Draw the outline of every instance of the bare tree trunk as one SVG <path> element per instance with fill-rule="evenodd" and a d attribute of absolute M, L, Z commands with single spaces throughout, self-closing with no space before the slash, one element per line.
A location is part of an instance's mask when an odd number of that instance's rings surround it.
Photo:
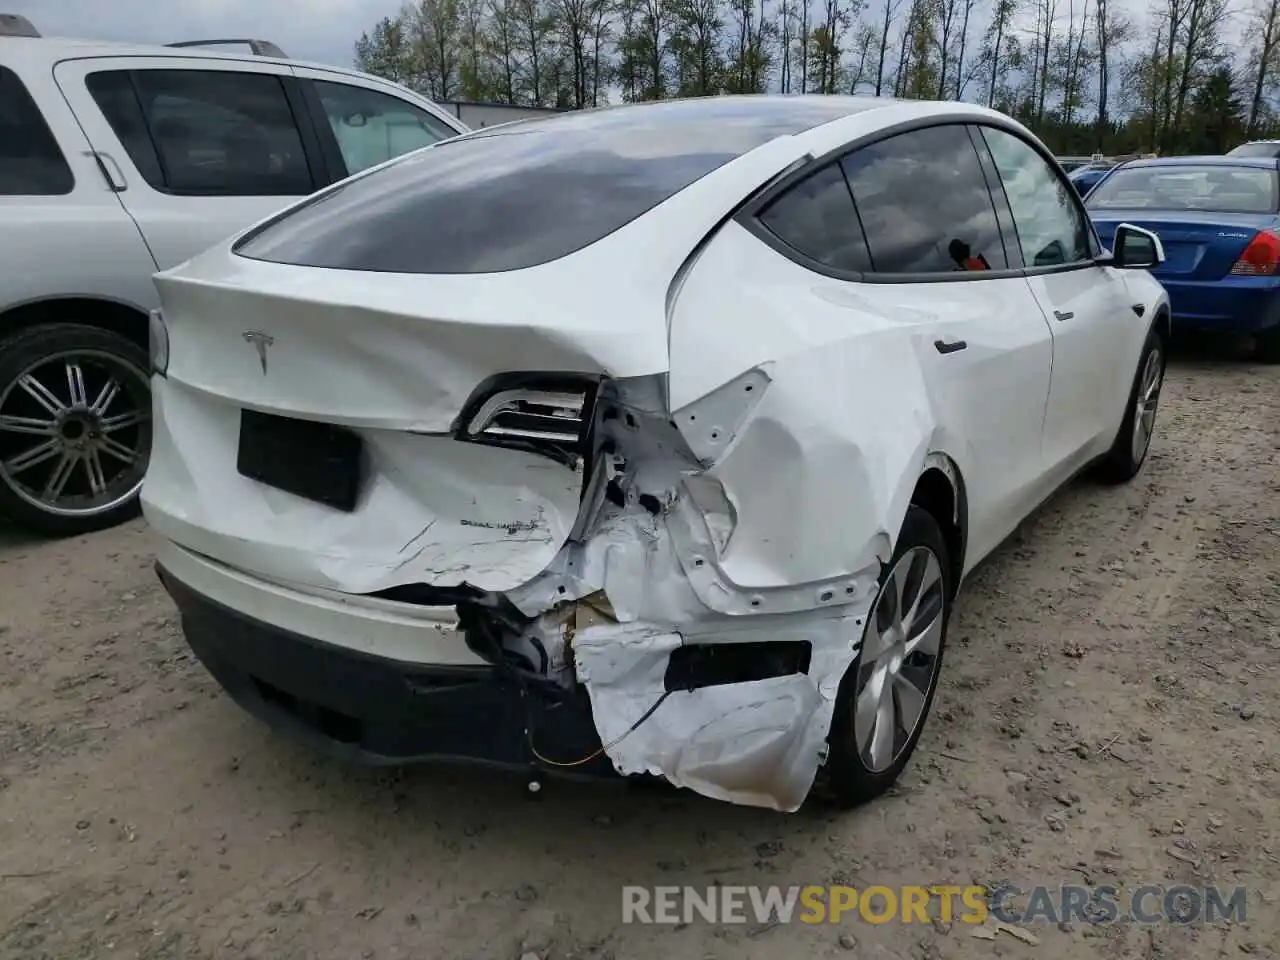
<path fill-rule="evenodd" d="M 1163 108 L 1160 133 L 1158 140 L 1162 146 L 1166 145 L 1172 118 L 1174 97 L 1174 56 L 1177 38 L 1185 12 L 1181 0 L 1169 0 L 1168 7 L 1164 59 L 1161 65 L 1163 76 Z"/>
<path fill-rule="evenodd" d="M 1106 0 L 1096 0 L 1096 26 L 1099 62 L 1098 107 L 1096 125 L 1096 150 L 1103 153 L 1107 124 L 1107 106 L 1109 82 L 1108 69 L 1108 47 L 1110 36 L 1110 27 L 1106 4 Z"/>
<path fill-rule="evenodd" d="M 1053 31 L 1053 22 L 1056 12 L 1056 0 L 1040 0 L 1040 7 L 1043 17 L 1041 24 L 1043 31 L 1040 40 L 1038 95 L 1036 106 L 1036 123 L 1038 127 L 1043 124 L 1049 75 L 1048 65 Z"/>
<path fill-rule="evenodd" d="M 810 36 L 810 0 L 799 0 L 801 5 L 800 42 L 801 77 L 801 93 L 809 93 L 809 58 Z"/>
<path fill-rule="evenodd" d="M 963 14 L 959 39 L 959 47 L 956 64 L 955 100 L 962 99 L 965 83 L 964 66 L 970 18 L 976 0 L 964 0 Z"/>
<path fill-rule="evenodd" d="M 996 32 L 992 49 L 991 71 L 986 104 L 987 108 L 993 108 L 996 91 L 1000 74 L 999 71 L 1001 52 L 1004 39 L 1005 18 L 997 12 Z"/>
<path fill-rule="evenodd" d="M 885 66 L 889 35 L 894 15 L 898 5 L 891 0 L 884 0 L 883 15 L 881 24 L 875 93 L 878 98 L 882 94 L 885 78 Z"/>
<path fill-rule="evenodd" d="M 955 6 L 956 0 L 943 0 L 941 7 L 941 36 L 938 44 L 940 56 L 940 63 L 937 93 L 937 99 L 943 99 L 945 95 L 948 72 L 951 41 L 951 33 L 955 17 Z"/>
<path fill-rule="evenodd" d="M 781 93 L 786 94 L 791 93 L 791 59 L 792 55 L 791 46 L 791 25 L 793 13 L 789 0 L 780 0 L 779 9 L 778 51 L 779 55 L 779 84 Z"/>
<path fill-rule="evenodd" d="M 905 85 L 908 73 L 909 61 L 908 51 L 912 33 L 915 28 L 918 0 L 912 0 L 912 4 L 909 9 L 907 21 L 903 29 L 894 90 L 896 97 L 901 97 L 905 91 Z"/>
<path fill-rule="evenodd" d="M 1248 136 L 1253 136 L 1257 133 L 1262 106 L 1272 60 L 1275 55 L 1280 23 L 1280 0 L 1268 0 L 1264 13 L 1261 18 L 1262 33 L 1259 46 L 1257 72 L 1255 77 L 1246 128 Z"/>

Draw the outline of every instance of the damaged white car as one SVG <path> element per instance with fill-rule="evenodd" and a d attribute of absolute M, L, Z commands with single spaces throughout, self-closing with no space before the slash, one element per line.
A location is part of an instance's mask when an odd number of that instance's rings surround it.
<path fill-rule="evenodd" d="M 1145 270 L 1164 257 L 1155 235 L 1122 225 L 1113 252 L 1101 249 L 1075 193 L 1047 150 L 1016 122 L 974 105 L 860 98 L 755 96 L 625 106 L 491 128 L 439 144 L 346 180 L 158 278 L 163 308 L 153 316 L 154 452 L 142 495 L 146 517 L 164 539 L 159 567 L 194 651 L 231 695 L 252 713 L 350 757 L 384 763 L 447 758 L 582 775 L 652 775 L 722 800 L 795 811 L 821 776 L 846 804 L 873 798 L 897 778 L 918 740 L 936 688 L 951 605 L 962 578 L 1054 490 L 1089 465 L 1116 481 L 1138 472 L 1150 443 L 1169 337 L 1168 298 Z"/>

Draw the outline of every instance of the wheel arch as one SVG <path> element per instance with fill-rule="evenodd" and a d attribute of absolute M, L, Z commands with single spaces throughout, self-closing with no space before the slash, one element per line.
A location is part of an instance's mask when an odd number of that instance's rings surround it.
<path fill-rule="evenodd" d="M 1165 303 L 1161 303 L 1156 309 L 1151 328 L 1157 331 L 1167 345 L 1172 341 L 1172 333 L 1171 314 L 1169 306 Z"/>
<path fill-rule="evenodd" d="M 951 458 L 941 452 L 933 452 L 926 457 L 908 502 L 928 512 L 939 525 L 950 556 L 950 584 L 953 596 L 957 590 L 965 567 L 968 515 L 967 496 L 963 479 L 958 467 Z"/>
<path fill-rule="evenodd" d="M 148 350 L 148 312 L 135 304 L 109 298 L 90 296 L 58 296 L 38 299 L 11 306 L 0 312 L 0 340 L 45 324 L 62 323 L 75 323 L 101 329 L 123 336 L 144 350 Z"/>

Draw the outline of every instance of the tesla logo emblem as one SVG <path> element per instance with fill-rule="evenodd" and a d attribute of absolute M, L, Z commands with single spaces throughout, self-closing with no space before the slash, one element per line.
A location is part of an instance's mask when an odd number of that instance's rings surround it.
<path fill-rule="evenodd" d="M 245 341 L 255 347 L 257 352 L 263 374 L 265 376 L 268 368 L 267 355 L 268 348 L 274 343 L 274 337 L 258 331 L 245 331 L 242 336 Z"/>

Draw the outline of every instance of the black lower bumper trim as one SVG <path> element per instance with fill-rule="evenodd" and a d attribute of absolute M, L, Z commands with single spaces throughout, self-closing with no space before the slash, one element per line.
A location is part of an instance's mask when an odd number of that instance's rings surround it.
<path fill-rule="evenodd" d="M 490 666 L 417 665 L 369 655 L 292 633 L 249 617 L 195 592 L 157 563 L 157 573 L 178 608 L 188 645 L 217 681 L 239 705 L 269 725 L 304 739 L 327 753 L 349 760 L 377 764 L 403 764 L 430 761 L 454 761 L 591 778 L 618 776 L 604 754 L 575 768 L 546 767 L 531 752 L 527 730 L 533 730 L 538 753 L 563 764 L 591 755 L 601 748 L 585 692 L 551 691 L 529 686 Z"/>

